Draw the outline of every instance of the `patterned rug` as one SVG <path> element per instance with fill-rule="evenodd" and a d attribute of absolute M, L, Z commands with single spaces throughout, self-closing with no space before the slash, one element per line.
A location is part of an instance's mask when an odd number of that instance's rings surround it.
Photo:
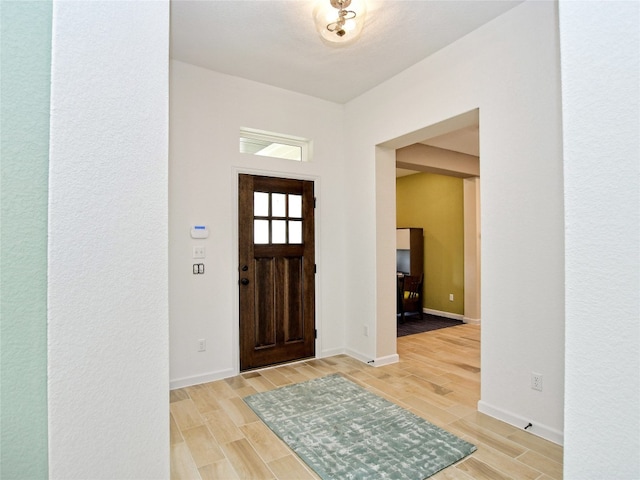
<path fill-rule="evenodd" d="M 328 376 L 245 397 L 245 401 L 267 425 L 323 479 L 394 479 L 421 480 L 432 475 L 463 458 L 476 450 L 475 446 L 443 430 L 408 411 L 366 390 L 338 374 Z"/>

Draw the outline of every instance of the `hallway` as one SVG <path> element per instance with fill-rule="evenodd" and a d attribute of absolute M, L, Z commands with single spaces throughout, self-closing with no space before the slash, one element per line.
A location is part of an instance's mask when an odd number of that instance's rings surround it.
<path fill-rule="evenodd" d="M 279 438 L 275 436 L 243 402 L 242 397 L 258 392 L 338 372 L 374 392 L 478 446 L 478 450 L 461 462 L 431 477 L 436 480 L 459 479 L 534 479 L 545 480 L 562 478 L 562 447 L 477 412 L 476 407 L 480 394 L 480 326 L 464 324 L 460 326 L 398 338 L 399 363 L 376 368 L 343 355 L 291 364 L 247 373 L 227 379 L 171 391 L 171 478 L 175 480 L 198 479 L 315 479 L 320 478 L 308 469 Z"/>

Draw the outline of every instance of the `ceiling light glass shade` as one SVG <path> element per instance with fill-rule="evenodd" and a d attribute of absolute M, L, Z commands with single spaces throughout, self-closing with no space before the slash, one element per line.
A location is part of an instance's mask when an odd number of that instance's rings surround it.
<path fill-rule="evenodd" d="M 365 0 L 319 0 L 316 5 L 313 12 L 314 21 L 318 32 L 325 41 L 335 44 L 346 44 L 351 42 L 359 36 L 364 26 L 366 11 Z"/>

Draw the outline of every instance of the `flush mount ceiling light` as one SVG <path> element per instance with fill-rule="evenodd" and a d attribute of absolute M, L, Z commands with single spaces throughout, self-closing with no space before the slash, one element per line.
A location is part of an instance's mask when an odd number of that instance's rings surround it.
<path fill-rule="evenodd" d="M 322 0 L 317 4 L 313 14 L 316 27 L 322 38 L 329 42 L 339 44 L 346 44 L 356 39 L 362 30 L 366 9 L 364 0 Z"/>

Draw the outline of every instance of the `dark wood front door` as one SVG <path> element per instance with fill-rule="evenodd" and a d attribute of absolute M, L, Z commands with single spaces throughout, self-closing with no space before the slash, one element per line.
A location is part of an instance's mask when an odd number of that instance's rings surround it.
<path fill-rule="evenodd" d="M 240 369 L 245 370 L 315 356 L 315 312 L 314 205 L 313 182 L 240 174 L 239 179 L 239 297 Z"/>

